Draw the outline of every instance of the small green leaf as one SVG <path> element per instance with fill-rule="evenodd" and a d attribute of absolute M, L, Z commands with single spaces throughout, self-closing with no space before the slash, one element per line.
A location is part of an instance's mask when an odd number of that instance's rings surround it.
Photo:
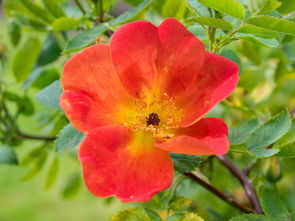
<path fill-rule="evenodd" d="M 229 134 L 230 144 L 233 145 L 240 145 L 246 142 L 249 138 L 252 133 L 256 130 L 259 125 L 259 121 L 256 119 L 253 119 L 246 121 L 236 127 L 230 127 L 229 130 Z"/>
<path fill-rule="evenodd" d="M 244 19 L 246 12 L 246 11 L 243 5 L 239 2 L 235 0 L 198 0 L 199 2 L 208 7 L 214 9 L 223 13 L 226 14 L 230 15 L 236 18 L 243 19 Z"/>
<path fill-rule="evenodd" d="M 256 26 L 254 25 L 246 24 L 239 28 L 238 31 L 240 33 L 252 34 L 262 38 L 270 39 L 278 37 L 278 33 L 273 31 L 270 31 Z"/>
<path fill-rule="evenodd" d="M 8 33 L 11 43 L 15 46 L 17 46 L 20 41 L 22 32 L 21 33 L 21 28 L 14 20 L 10 20 L 8 24 Z"/>
<path fill-rule="evenodd" d="M 20 0 L 26 8 L 32 12 L 35 16 L 40 18 L 44 21 L 48 23 L 51 23 L 53 20 L 53 16 L 46 10 L 40 6 L 36 3 L 35 3 L 30 0 Z"/>
<path fill-rule="evenodd" d="M 57 0 L 42 0 L 42 2 L 46 9 L 54 16 L 58 18 L 59 17 L 64 17 L 65 15 L 65 14 L 59 5 L 59 1 Z"/>
<path fill-rule="evenodd" d="M 18 163 L 17 155 L 16 155 L 15 151 L 11 148 L 7 146 L 0 146 L 0 164 L 4 164 L 17 165 Z"/>
<path fill-rule="evenodd" d="M 62 92 L 62 89 L 59 80 L 56 80 L 51 84 L 38 93 L 36 96 L 37 101 L 46 106 L 55 109 L 59 109 L 61 108 L 59 104 L 59 98 Z"/>
<path fill-rule="evenodd" d="M 274 31 L 291 35 L 295 35 L 295 23 L 290 21 L 275 17 L 263 15 L 258 16 L 252 17 L 247 20 L 248 23 L 268 30 Z"/>
<path fill-rule="evenodd" d="M 43 151 L 44 152 L 40 152 L 38 156 L 37 155 L 33 162 L 35 162 L 35 163 L 21 178 L 22 181 L 26 181 L 33 178 L 34 177 L 38 174 L 43 167 L 46 161 L 47 156 L 47 152 Z"/>
<path fill-rule="evenodd" d="M 56 146 L 56 151 L 61 151 L 65 149 L 70 149 L 75 147 L 79 145 L 84 138 L 85 136 L 84 134 L 78 131 L 70 124 L 68 124 L 62 129 L 58 137 L 55 142 Z"/>
<path fill-rule="evenodd" d="M 133 8 L 122 14 L 110 22 L 111 27 L 112 26 L 116 26 L 125 23 L 129 21 L 138 15 L 142 12 L 151 4 L 151 0 L 145 0 L 136 7 Z"/>
<path fill-rule="evenodd" d="M 273 217 L 264 216 L 266 215 L 252 214 L 247 214 L 243 215 L 239 215 L 234 217 L 229 220 L 230 221 L 275 221 L 275 220 L 271 218 Z"/>
<path fill-rule="evenodd" d="M 56 19 L 55 19 L 51 25 L 54 30 L 56 31 L 73 30 L 79 27 L 80 23 L 80 20 L 74 18 L 68 17 L 61 17 Z"/>
<path fill-rule="evenodd" d="M 199 166 L 202 160 L 200 156 L 194 155 L 190 155 L 180 154 L 170 153 L 174 166 L 175 170 L 181 173 L 183 173 L 188 172 L 193 170 Z"/>
<path fill-rule="evenodd" d="M 169 209 L 176 211 L 182 211 L 186 210 L 190 207 L 193 202 L 192 200 L 182 197 L 176 196 L 178 197 L 174 197 L 169 203 Z"/>
<path fill-rule="evenodd" d="M 41 66 L 49 64 L 53 62 L 58 59 L 61 54 L 61 49 L 56 40 L 53 34 L 48 34 L 45 39 L 42 49 L 37 61 L 36 66 Z"/>
<path fill-rule="evenodd" d="M 165 0 L 165 2 L 162 8 L 162 9 L 161 13 L 163 17 L 173 17 L 177 19 L 182 19 L 184 16 L 186 12 L 187 7 L 185 1 L 181 0 Z"/>
<path fill-rule="evenodd" d="M 284 203 L 282 201 L 280 197 L 275 189 L 269 189 L 265 188 L 262 190 L 261 197 L 261 204 L 262 208 L 266 215 L 267 215 L 274 218 L 276 220 L 291 220 L 289 211 L 288 210 Z"/>
<path fill-rule="evenodd" d="M 27 39 L 26 40 L 16 52 L 16 53 L 13 58 L 12 63 L 12 70 L 17 81 L 22 81 L 26 79 L 26 78 L 30 73 L 40 52 L 41 47 L 40 43 L 38 39 L 33 37 L 31 37 Z"/>
<path fill-rule="evenodd" d="M 250 137 L 246 145 L 247 149 L 251 151 L 257 148 L 265 147 L 273 143 L 283 136 L 286 132 L 287 133 L 291 126 L 292 122 L 290 114 L 288 111 L 284 111 L 276 115 L 268 121 L 260 126 Z"/>
<path fill-rule="evenodd" d="M 154 211 L 150 209 L 138 207 L 139 208 L 134 208 L 118 212 L 118 213 L 113 216 L 112 215 L 111 221 L 152 221 L 162 221 L 161 217 Z"/>
<path fill-rule="evenodd" d="M 93 42 L 95 41 L 96 37 L 100 35 L 106 31 L 108 29 L 107 26 L 103 25 L 98 25 L 81 33 L 77 35 L 73 38 L 69 40 L 63 52 L 64 53 L 68 53 L 80 50 L 88 46 Z"/>
<path fill-rule="evenodd" d="M 250 10 L 250 12 L 258 14 L 264 14 L 273 11 L 279 7 L 280 7 L 281 3 L 275 0 L 248 0 L 247 3 L 248 6 Z"/>
<path fill-rule="evenodd" d="M 277 47 L 281 44 L 275 39 L 266 39 L 255 36 L 245 35 L 237 35 L 239 39 L 245 40 L 253 43 L 258 45 L 272 47 Z"/>
<path fill-rule="evenodd" d="M 282 5 L 281 5 L 279 9 L 278 7 L 278 11 L 282 14 L 287 14 L 295 10 L 295 1 L 291 0 L 281 0 Z"/>
<path fill-rule="evenodd" d="M 188 20 L 192 21 L 191 20 L 200 24 L 209 26 L 220 29 L 229 30 L 233 30 L 234 26 L 230 23 L 222 19 L 209 17 L 194 17 Z"/>
<path fill-rule="evenodd" d="M 48 172 L 46 180 L 44 187 L 44 189 L 48 190 L 54 183 L 56 179 L 58 170 L 58 167 L 59 163 L 58 158 L 54 158 L 54 160 L 53 160 Z"/>
<path fill-rule="evenodd" d="M 220 55 L 229 59 L 233 61 L 238 65 L 240 70 L 239 73 L 241 73 L 243 69 L 241 60 L 240 59 L 238 55 L 233 51 L 227 48 L 224 48 L 220 54 Z"/>
<path fill-rule="evenodd" d="M 67 181 L 62 191 L 62 196 L 67 199 L 68 199 L 72 198 L 76 196 L 80 190 L 81 186 L 81 178 L 79 174 L 73 174 Z"/>
<path fill-rule="evenodd" d="M 188 212 L 184 213 L 177 213 L 167 218 L 166 221 L 203 221 L 205 220 L 196 214 L 191 212 Z"/>
<path fill-rule="evenodd" d="M 292 141 L 289 141 L 283 144 L 276 146 L 275 144 L 274 148 L 280 149 L 280 151 L 277 155 L 277 156 L 287 158 L 295 158 L 295 140 L 290 140 Z"/>
<path fill-rule="evenodd" d="M 47 29 L 47 28 L 44 23 L 34 20 L 29 17 L 19 13 L 13 13 L 13 17 L 17 24 L 18 24 L 22 27 L 27 27 L 25 28 L 33 29 L 35 31 L 46 31 Z"/>
<path fill-rule="evenodd" d="M 40 89 L 42 89 L 46 87 L 55 81 L 59 79 L 59 75 L 58 71 L 54 68 L 46 67 L 36 67 L 31 73 L 23 84 L 22 87 L 22 89 L 26 89 L 30 87 L 31 86 Z"/>

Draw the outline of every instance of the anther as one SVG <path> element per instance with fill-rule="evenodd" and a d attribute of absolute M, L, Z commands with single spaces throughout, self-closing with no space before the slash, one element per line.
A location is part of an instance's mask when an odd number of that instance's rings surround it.
<path fill-rule="evenodd" d="M 150 116 L 146 118 L 147 120 L 146 119 L 146 123 L 149 127 L 149 125 L 158 126 L 159 126 L 160 121 L 159 117 L 157 113 L 152 113 L 148 115 Z"/>

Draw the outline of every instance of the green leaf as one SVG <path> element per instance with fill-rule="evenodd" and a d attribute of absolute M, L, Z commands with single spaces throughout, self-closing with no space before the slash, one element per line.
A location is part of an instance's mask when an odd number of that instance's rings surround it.
<path fill-rule="evenodd" d="M 62 92 L 62 89 L 59 81 L 57 80 L 55 81 L 47 87 L 45 88 L 36 95 L 36 97 L 37 101 L 46 106 L 55 109 L 59 109 L 61 108 L 59 104 L 59 98 Z"/>
<path fill-rule="evenodd" d="M 242 65 L 242 63 L 238 55 L 233 51 L 227 48 L 224 48 L 220 54 L 220 55 L 229 59 L 233 61 L 238 65 L 240 70 L 239 73 L 241 73 L 243 68 Z"/>
<path fill-rule="evenodd" d="M 287 14 L 295 10 L 295 1 L 291 0 L 280 0 L 282 4 L 278 10 L 281 14 Z"/>
<path fill-rule="evenodd" d="M 184 16 L 187 8 L 186 3 L 185 1 L 181 0 L 166 0 L 162 8 L 162 9 L 161 13 L 163 17 L 173 17 L 177 19 L 182 19 Z"/>
<path fill-rule="evenodd" d="M 54 158 L 54 160 L 53 160 L 48 172 L 46 180 L 44 187 L 44 189 L 48 190 L 54 183 L 56 179 L 58 170 L 58 167 L 59 163 L 58 158 Z"/>
<path fill-rule="evenodd" d="M 290 21 L 275 17 L 263 15 L 259 15 L 261 16 L 256 16 L 252 17 L 247 20 L 248 23 L 268 30 L 274 31 L 291 35 L 295 35 L 295 23 Z"/>
<path fill-rule="evenodd" d="M 20 41 L 22 32 L 21 33 L 21 28 L 14 20 L 10 20 L 8 23 L 8 33 L 11 43 L 15 46 L 17 46 Z"/>
<path fill-rule="evenodd" d="M 55 81 L 59 79 L 59 74 L 55 68 L 45 67 L 36 67 L 31 73 L 23 84 L 22 87 L 22 89 L 27 89 L 32 86 L 39 89 L 42 89 L 46 87 Z"/>
<path fill-rule="evenodd" d="M 222 19 L 209 17 L 194 17 L 188 20 L 192 21 L 191 20 L 200 24 L 209 26 L 220 29 L 229 30 L 233 30 L 234 26 L 230 23 Z"/>
<path fill-rule="evenodd" d="M 190 155 L 180 154 L 170 153 L 174 166 L 175 170 L 181 173 L 188 172 L 193 170 L 199 166 L 202 160 L 200 156 L 194 155 Z"/>
<path fill-rule="evenodd" d="M 42 2 L 46 9 L 54 16 L 58 18 L 59 17 L 64 17 L 65 15 L 65 14 L 59 5 L 59 1 L 57 0 L 42 0 Z"/>
<path fill-rule="evenodd" d="M 17 81 L 24 81 L 31 71 L 40 52 L 41 47 L 40 43 L 38 39 L 33 37 L 31 37 L 27 39 L 26 40 L 16 52 L 16 53 L 13 58 L 12 63 L 12 70 Z"/>
<path fill-rule="evenodd" d="M 169 203 L 169 209 L 176 211 L 182 211 L 186 210 L 190 207 L 193 202 L 192 200 L 182 197 L 178 196 L 176 197 L 174 197 Z"/>
<path fill-rule="evenodd" d="M 34 16 L 21 2 L 20 0 L 4 0 L 3 4 L 7 17 L 12 17 L 15 12 L 16 12 L 27 15 Z"/>
<path fill-rule="evenodd" d="M 194 213 L 190 212 L 185 212 L 187 213 L 177 213 L 167 218 L 166 221 L 203 221 L 205 220 L 201 218 L 201 217 Z"/>
<path fill-rule="evenodd" d="M 291 220 L 290 214 L 287 208 L 283 202 L 275 189 L 269 189 L 265 188 L 262 190 L 261 197 L 261 204 L 262 208 L 266 215 L 267 215 L 274 218 L 276 220 Z"/>
<path fill-rule="evenodd" d="M 80 20 L 74 18 L 68 17 L 62 17 L 55 19 L 51 25 L 54 30 L 57 31 L 71 30 L 76 29 L 78 28 L 80 24 Z"/>
<path fill-rule="evenodd" d="M 239 28 L 238 31 L 240 33 L 252 34 L 262 38 L 270 39 L 278 37 L 278 33 L 276 32 L 267 30 L 253 25 L 247 24 L 246 24 Z"/>
<path fill-rule="evenodd" d="M 279 7 L 280 7 L 281 3 L 275 0 L 248 0 L 247 3 L 248 6 L 250 10 L 250 12 L 258 14 L 264 14 L 273 11 Z"/>
<path fill-rule="evenodd" d="M 295 140 L 290 140 L 292 141 L 289 141 L 285 143 L 278 146 L 275 145 L 274 148 L 280 149 L 280 151 L 277 155 L 277 156 L 287 158 L 295 158 Z"/>
<path fill-rule="evenodd" d="M 155 212 L 153 210 L 145 208 L 137 207 L 139 208 L 134 208 L 118 212 L 118 213 L 113 216 L 112 215 L 111 221 L 152 221 L 162 221 L 161 217 Z"/>
<path fill-rule="evenodd" d="M 61 151 L 66 149 L 70 149 L 75 147 L 79 145 L 83 139 L 84 139 L 85 135 L 79 131 L 78 131 L 70 124 L 68 124 L 62 129 L 58 137 L 55 142 L 56 146 L 56 151 Z"/>
<path fill-rule="evenodd" d="M 190 10 L 191 8 L 191 11 L 195 14 L 201 16 L 199 15 L 208 16 L 206 17 L 210 16 L 210 13 L 208 11 L 207 7 L 201 4 L 196 0 L 187 0 L 188 6 Z"/>
<path fill-rule="evenodd" d="M 103 25 L 98 25 L 81 33 L 77 35 L 73 38 L 69 40 L 63 52 L 64 53 L 68 53 L 80 50 L 88 46 L 93 42 L 95 41 L 96 37 L 100 35 L 106 31 L 108 29 L 107 26 Z"/>
<path fill-rule="evenodd" d="M 138 15 L 142 12 L 151 4 L 151 0 L 145 0 L 136 7 L 133 8 L 122 14 L 110 22 L 111 27 L 112 26 L 116 26 L 125 23 L 129 21 Z"/>
<path fill-rule="evenodd" d="M 69 199 L 75 197 L 78 193 L 81 187 L 81 178 L 79 174 L 75 174 L 71 176 L 70 177 L 67 181 L 62 191 L 62 196 L 67 199 Z"/>
<path fill-rule="evenodd" d="M 26 8 L 32 12 L 35 16 L 40 18 L 44 21 L 48 23 L 50 23 L 52 22 L 54 18 L 53 17 L 50 13 L 40 6 L 38 4 L 34 3 L 30 0 L 20 0 Z"/>
<path fill-rule="evenodd" d="M 236 18 L 243 19 L 244 19 L 246 11 L 245 10 L 244 5 L 239 2 L 235 0 L 198 0 L 199 2 L 208 7 L 214 9 L 223 13 L 226 14 L 230 15 Z"/>
<path fill-rule="evenodd" d="M 22 14 L 17 13 L 13 13 L 14 20 L 15 20 L 17 24 L 18 24 L 22 27 L 27 27 L 25 28 L 33 29 L 34 31 L 38 30 L 39 31 L 46 31 L 47 29 L 47 28 L 44 24 L 44 23 L 34 20 L 30 18 L 29 17 Z"/>
<path fill-rule="evenodd" d="M 235 127 L 230 127 L 229 130 L 229 134 L 230 144 L 233 145 L 240 145 L 246 142 L 249 138 L 252 133 L 256 130 L 259 125 L 259 121 L 256 119 L 252 119 L 247 121 L 246 121 L 239 125 Z"/>
<path fill-rule="evenodd" d="M 291 126 L 292 122 L 290 114 L 288 111 L 284 111 L 276 115 L 268 121 L 260 126 L 250 137 L 246 145 L 247 149 L 251 151 L 257 148 L 264 147 L 268 146 L 268 145 L 272 144 L 280 138 L 286 133 L 288 132 Z"/>
<path fill-rule="evenodd" d="M 40 152 L 38 156 L 34 159 L 35 163 L 30 169 L 31 170 L 28 170 L 26 174 L 21 177 L 22 182 L 23 181 L 26 181 L 33 178 L 34 177 L 38 174 L 43 167 L 46 161 L 47 156 L 47 152 L 43 151 L 44 152 Z"/>
<path fill-rule="evenodd" d="M 263 8 L 262 7 L 258 13 L 259 14 L 265 14 L 271 12 L 275 10 L 281 6 L 281 2 L 274 0 L 268 0 L 268 2 Z"/>
<path fill-rule="evenodd" d="M 17 165 L 18 163 L 17 155 L 16 155 L 15 151 L 11 148 L 7 146 L 0 146 L 0 164 L 4 164 Z"/>
<path fill-rule="evenodd" d="M 277 47 L 281 44 L 275 39 L 266 39 L 255 36 L 245 35 L 237 35 L 238 38 L 244 40 L 248 41 L 261 46 L 276 47 Z"/>
<path fill-rule="evenodd" d="M 230 221 L 276 221 L 270 217 L 264 215 L 254 214 L 246 214 L 244 215 L 239 215 L 234 217 L 229 220 Z"/>
<path fill-rule="evenodd" d="M 37 61 L 36 66 L 41 66 L 49 64 L 53 62 L 58 59 L 61 54 L 61 49 L 52 33 L 51 33 L 47 35 L 43 44 L 43 46 L 40 54 Z"/>

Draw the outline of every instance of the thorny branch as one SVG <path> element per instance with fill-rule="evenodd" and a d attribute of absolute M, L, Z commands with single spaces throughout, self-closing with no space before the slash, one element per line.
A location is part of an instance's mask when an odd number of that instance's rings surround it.
<path fill-rule="evenodd" d="M 250 202 L 254 209 L 256 214 L 263 214 L 256 192 L 252 185 L 251 181 L 250 181 L 245 173 L 237 168 L 233 162 L 226 156 L 217 155 L 216 157 L 217 157 L 224 166 L 228 168 L 233 175 L 238 179 L 243 186 L 246 194 L 250 201 Z"/>
<path fill-rule="evenodd" d="M 245 213 L 258 213 L 255 211 L 253 211 L 242 205 L 236 201 L 231 197 L 219 191 L 217 188 L 203 180 L 196 175 L 190 172 L 186 173 L 183 174 L 188 177 L 203 187 L 209 191 L 214 194 L 222 200 L 234 207 Z"/>

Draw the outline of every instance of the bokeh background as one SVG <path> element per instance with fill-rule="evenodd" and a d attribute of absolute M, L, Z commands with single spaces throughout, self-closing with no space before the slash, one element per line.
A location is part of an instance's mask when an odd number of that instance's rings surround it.
<path fill-rule="evenodd" d="M 52 143 L 46 143 L 42 141 L 24 140 L 14 148 L 18 156 L 19 166 L 0 164 L 0 221 L 62 221 L 66 220 L 77 221 L 106 221 L 119 210 L 137 206 L 142 204 L 125 204 L 114 198 L 100 199 L 93 196 L 88 192 L 83 184 L 80 172 L 81 168 L 75 150 L 56 153 Z M 232 44 L 222 51 L 223 56 L 230 57 L 241 66 L 239 86 L 231 97 L 211 111 L 208 116 L 220 117 L 226 121 L 229 126 L 234 126 L 246 119 L 257 117 L 262 122 L 286 108 L 294 115 L 295 111 L 295 44 L 294 37 L 284 36 L 279 39 L 279 45 L 272 45 L 276 42 L 260 42 L 239 41 Z M 22 83 L 16 81 L 11 69 L 11 64 L 15 54 L 24 42 L 27 36 L 32 36 L 40 41 L 42 46 L 46 45 L 47 33 L 24 30 L 22 39 L 18 46 L 12 45 L 8 35 L 8 24 L 11 19 L 6 16 L 3 9 L 3 2 L 0 0 L 0 58 L 3 65 L 3 73 L 1 77 L 6 88 L 18 95 L 29 97 L 34 110 L 28 110 L 28 115 L 21 115 L 18 119 L 18 127 L 27 133 L 56 135 L 67 122 L 63 115 L 59 112 L 42 105 L 35 100 L 35 96 L 44 87 L 60 77 L 62 64 L 68 59 L 69 55 L 64 55 L 52 64 L 52 71 L 45 83 L 41 80 L 28 90 L 22 90 Z M 253 169 L 252 179 L 257 187 L 266 180 L 277 183 L 278 188 L 283 200 L 291 211 L 295 211 L 295 181 L 294 177 L 295 165 L 294 159 L 286 157 L 278 159 L 271 158 L 259 161 Z M 186 180 L 181 185 L 177 194 L 194 200 L 194 209 L 207 220 L 215 220 L 222 221 L 240 213 L 198 185 Z M 220 166 L 219 162 L 213 159 L 210 165 L 203 168 L 203 171 L 214 185 L 225 192 L 233 195 L 240 201 L 247 204 L 247 200 L 239 183 L 227 170 Z M 180 1 L 171 1 L 160 14 L 155 6 L 145 15 L 139 15 L 137 19 L 144 19 L 159 24 L 164 17 L 176 17 L 183 21 L 188 15 L 184 13 L 180 16 L 177 12 Z M 116 16 L 133 7 L 130 3 L 117 0 L 113 2 L 110 14 Z M 242 169 L 253 162 L 252 158 L 245 154 L 234 151 L 230 153 Z M 187 24 L 190 30 L 200 38 L 204 39 L 204 32 L 200 32 L 200 26 Z M 292 128 L 284 139 L 294 137 L 295 129 L 294 122 Z M 81 31 L 69 31 L 69 38 Z M 10 110 L 16 110 L 15 104 L 9 104 Z M 136 5 L 141 1 L 129 1 Z M 69 1 L 69 5 L 74 6 L 74 2 Z"/>

